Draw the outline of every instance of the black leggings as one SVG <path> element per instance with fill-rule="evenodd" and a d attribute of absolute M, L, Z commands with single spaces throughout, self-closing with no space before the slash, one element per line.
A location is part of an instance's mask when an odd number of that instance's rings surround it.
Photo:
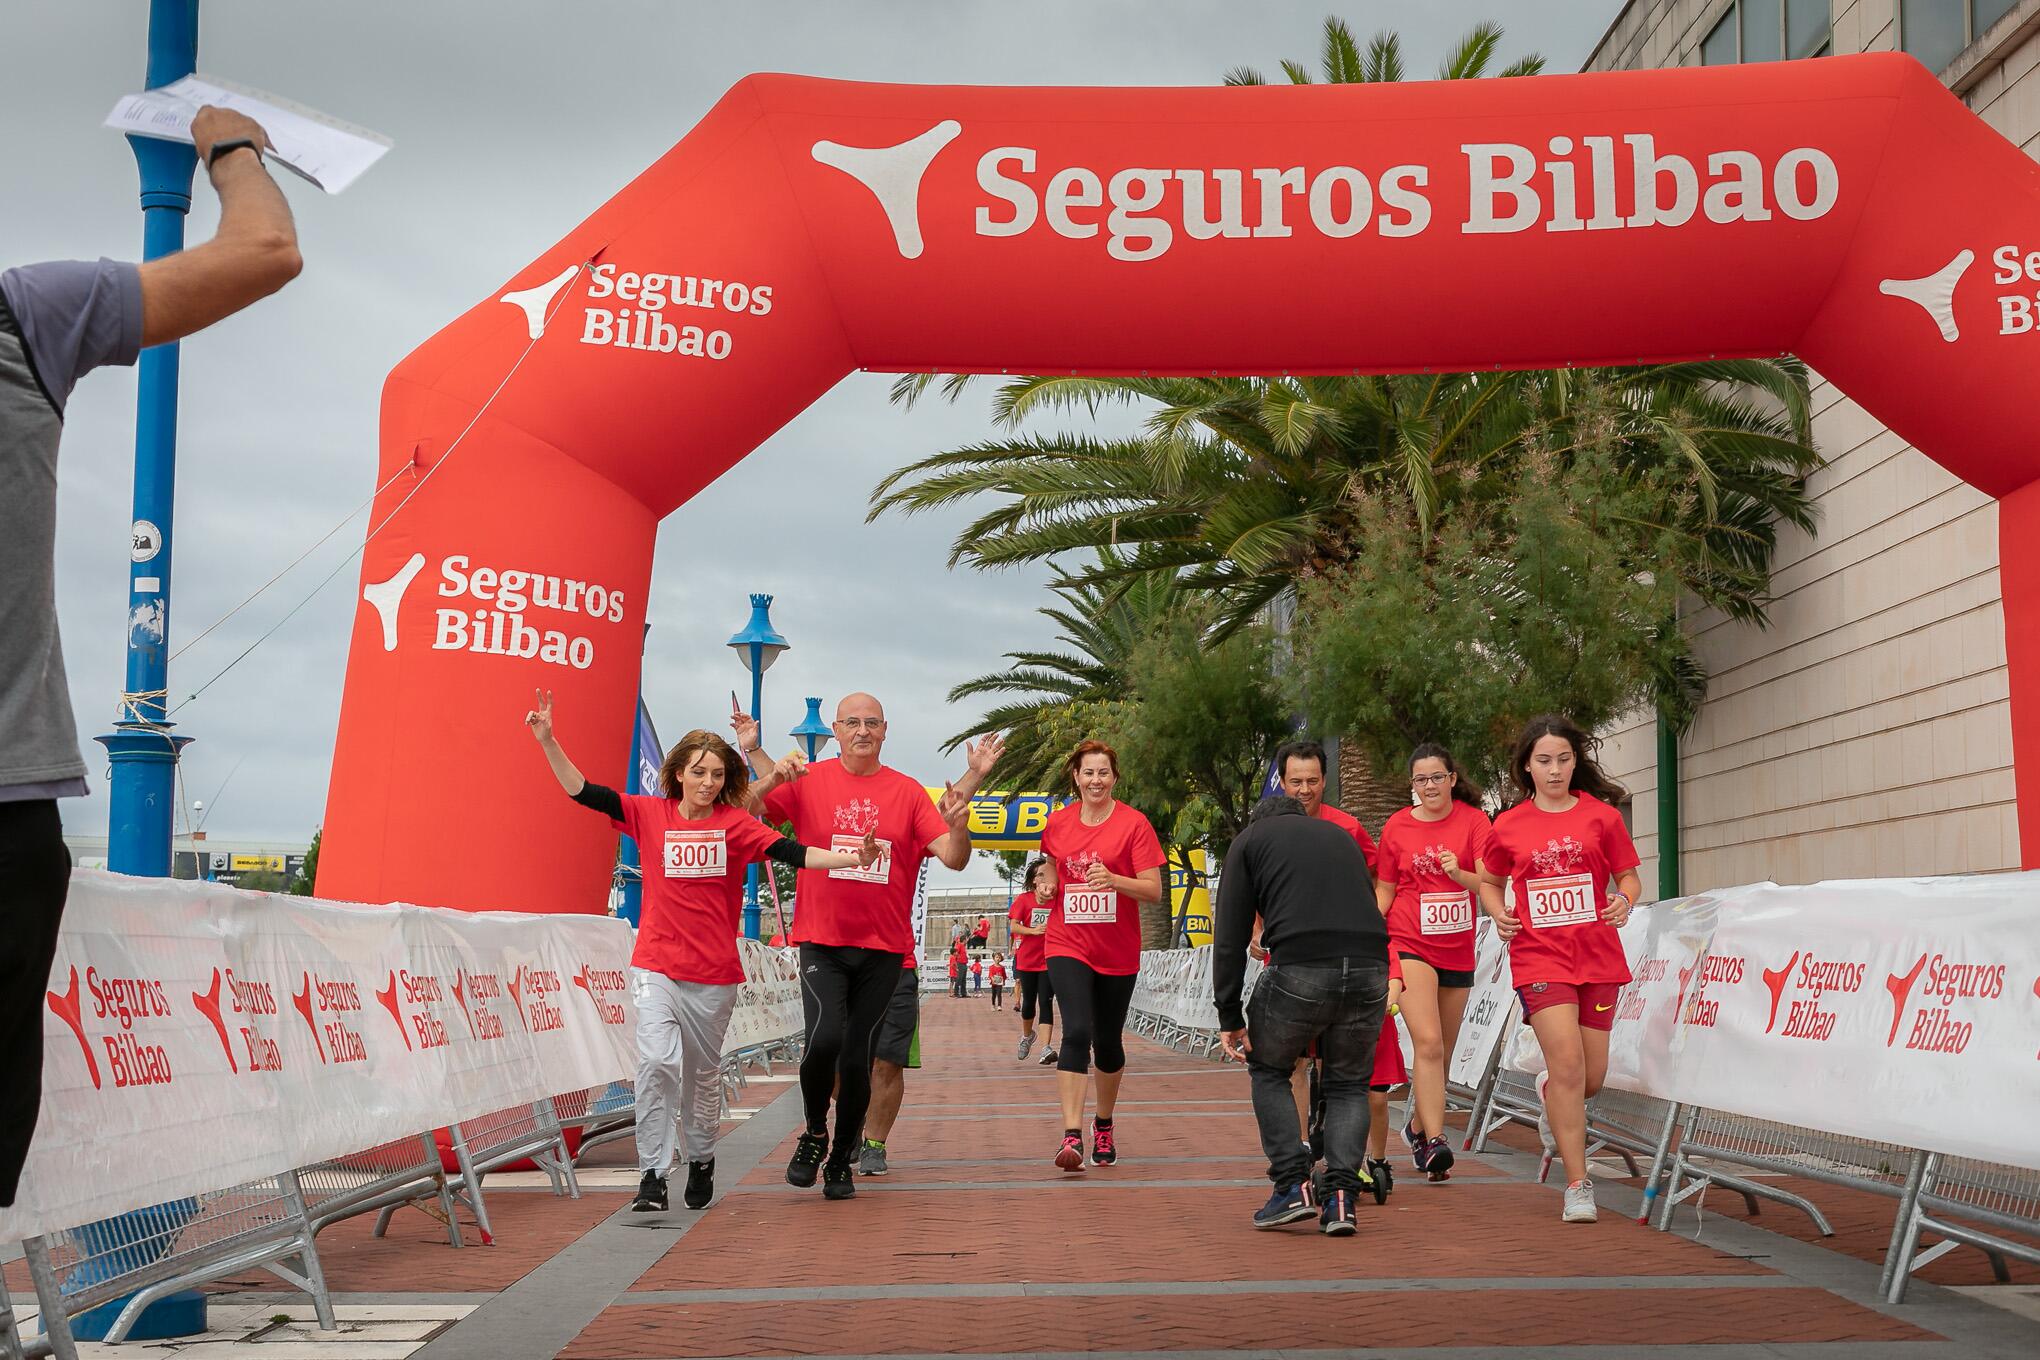
<path fill-rule="evenodd" d="M 834 1160 L 848 1160 L 859 1148 L 871 1093 L 870 1078 L 874 1036 L 899 985 L 903 956 L 864 948 L 803 943 L 798 948 L 807 1041 L 799 1076 L 808 1130 L 826 1131 L 832 1089 L 836 1092 L 836 1124 L 831 1154 Z"/>
<path fill-rule="evenodd" d="M 55 800 L 0 802 L 0 888 L 7 908 L 0 922 L 8 935 L 8 947 L 0 952 L 0 1070 L 6 1074 L 0 1082 L 0 1208 L 14 1204 L 20 1174 L 38 1118 L 42 1083 L 44 998 L 70 878 L 70 861 Z"/>
<path fill-rule="evenodd" d="M 1036 1018 L 1038 997 L 1040 1024 L 1046 1027 L 1054 1026 L 1054 987 L 1046 970 L 1016 969 L 1020 1017 L 1031 1022 Z"/>
<path fill-rule="evenodd" d="M 1094 1054 L 1099 1072 L 1116 1073 L 1125 1067 L 1123 1031 L 1137 977 L 1102 974 L 1075 958 L 1050 957 L 1047 971 L 1063 1008 L 1063 1025 L 1057 1067 L 1059 1071 L 1088 1073 Z"/>

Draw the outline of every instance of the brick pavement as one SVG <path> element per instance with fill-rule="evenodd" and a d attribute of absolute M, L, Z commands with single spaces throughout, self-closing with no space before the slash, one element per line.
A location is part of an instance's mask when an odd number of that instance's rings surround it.
<path fill-rule="evenodd" d="M 500 1184 L 489 1192 L 497 1245 L 454 1252 L 421 1214 L 404 1213 L 385 1242 L 368 1237 L 369 1218 L 338 1225 L 319 1239 L 331 1287 L 356 1302 L 460 1297 L 481 1303 L 413 1360 L 564 1356 L 572 1360 L 656 1360 L 679 1357 L 1099 1353 L 1127 1356 L 1364 1349 L 1387 1356 L 1533 1356 L 1574 1360 L 1647 1353 L 1663 1345 L 1722 1360 L 1789 1355 L 1963 1360 L 2040 1354 L 2040 1327 L 1926 1285 L 1895 1310 L 1873 1302 L 1875 1260 L 1889 1223 L 1890 1203 L 1821 1187 L 1817 1197 L 1843 1231 L 1816 1250 L 1799 1215 L 1769 1205 L 1752 1228 L 1736 1196 L 1712 1194 L 1701 1239 L 1644 1230 L 1627 1217 L 1636 1195 L 1607 1181 L 1600 1224 L 1561 1226 L 1556 1191 L 1529 1183 L 1535 1163 L 1519 1130 L 1440 1186 L 1406 1176 L 1386 1207 L 1362 1200 L 1358 1235 L 1335 1241 L 1303 1227 L 1256 1233 L 1246 1220 L 1266 1194 L 1244 1073 L 1130 1040 L 1119 1166 L 1066 1176 L 1048 1164 L 1059 1133 L 1052 1071 L 1013 1062 L 1014 1015 L 934 995 L 924 1000 L 924 1069 L 910 1074 L 907 1104 L 891 1139 L 892 1174 L 843 1204 L 785 1186 L 782 1172 L 798 1122 L 798 1092 L 788 1083 L 756 1083 L 745 1097 L 752 1117 L 728 1126 L 720 1199 L 704 1214 L 628 1215 L 623 1190 L 590 1190 L 580 1202 Z M 1988 1280 L 1980 1255 L 1964 1250 L 1939 1263 L 1928 1279 Z M 256 1273 L 224 1284 L 242 1300 L 283 1299 L 273 1279 Z M 599 1150 L 593 1164 L 629 1167 L 625 1144 Z"/>

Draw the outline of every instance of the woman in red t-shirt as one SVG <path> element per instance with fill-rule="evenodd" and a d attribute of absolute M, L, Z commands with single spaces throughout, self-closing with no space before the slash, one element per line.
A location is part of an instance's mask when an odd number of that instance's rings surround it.
<path fill-rule="evenodd" d="M 1038 1004 L 1040 1031 L 1045 1051 L 1039 1065 L 1054 1066 L 1059 1056 L 1054 1046 L 1053 986 L 1046 973 L 1045 938 L 1053 904 L 1059 896 L 1055 862 L 1047 857 L 1036 858 L 1028 869 L 1029 890 L 1016 898 L 1009 909 L 1009 933 L 1015 942 L 1013 963 L 1017 981 L 1022 1034 L 1014 1060 L 1025 1061 L 1036 1038 L 1036 1013 Z"/>
<path fill-rule="evenodd" d="M 668 753 L 658 774 L 658 796 L 623 795 L 585 779 L 555 739 L 552 694 L 542 690 L 525 719 L 562 787 L 576 802 L 607 815 L 614 826 L 637 842 L 643 866 L 643 905 L 632 958 L 637 1015 L 636 1134 L 642 1178 L 633 1211 L 667 1210 L 666 1178 L 675 1159 L 675 1123 L 684 1122 L 689 1173 L 683 1201 L 691 1209 L 705 1208 L 713 1194 L 714 1151 L 720 1120 L 720 1075 L 723 1041 L 744 975 L 737 948 L 745 866 L 768 858 L 795 868 L 854 869 L 877 861 L 881 849 L 870 834 L 855 853 L 814 850 L 783 836 L 746 812 L 749 773 L 739 753 L 720 737 L 703 729 L 689 732 Z M 757 741 L 756 723 L 737 731 L 746 747 Z"/>
<path fill-rule="evenodd" d="M 1445 1136 L 1446 1056 L 1454 1045 L 1473 981 L 1474 955 L 1473 896 L 1478 887 L 1478 866 L 1492 828 L 1444 747 L 1427 742 L 1414 749 L 1408 764 L 1414 803 L 1392 815 L 1382 829 L 1377 856 L 1376 898 L 1389 930 L 1391 957 L 1400 963 L 1407 993 L 1400 1007 L 1414 1050 L 1409 1122 L 1404 1131 L 1418 1169 L 1434 1180 L 1446 1179 L 1455 1157 Z"/>
<path fill-rule="evenodd" d="M 1049 815 L 1041 833 L 1041 852 L 1056 863 L 1061 887 L 1046 934 L 1047 969 L 1063 1013 L 1063 1035 L 1057 1067 L 1064 1136 L 1054 1160 L 1059 1169 L 1076 1172 L 1084 1165 L 1081 1133 L 1087 1074 L 1095 1053 L 1097 1101 L 1091 1160 L 1100 1167 L 1117 1161 L 1113 1117 L 1124 1065 L 1123 1029 L 1140 965 L 1141 935 L 1138 903 L 1162 901 L 1165 854 L 1147 817 L 1112 797 L 1118 775 L 1116 753 L 1101 741 L 1080 743 L 1065 765 L 1080 798 Z"/>
<path fill-rule="evenodd" d="M 1519 739 L 1509 766 L 1515 783 L 1528 796 L 1497 816 L 1481 866 L 1481 905 L 1509 945 L 1512 979 L 1544 1055 L 1547 1070 L 1539 1085 L 1543 1109 L 1539 1124 L 1548 1157 L 1555 1149 L 1568 1175 L 1562 1216 L 1564 1222 L 1594 1222 L 1597 1210 L 1585 1158 L 1585 1101 L 1599 1090 L 1607 1069 L 1609 1036 L 1619 990 L 1631 977 L 1619 934 L 1641 889 L 1637 854 L 1615 806 L 1626 792 L 1601 772 L 1594 758 L 1598 743 L 1561 715 L 1532 718 Z M 1513 877 L 1512 901 L 1504 900 L 1504 883 Z"/>

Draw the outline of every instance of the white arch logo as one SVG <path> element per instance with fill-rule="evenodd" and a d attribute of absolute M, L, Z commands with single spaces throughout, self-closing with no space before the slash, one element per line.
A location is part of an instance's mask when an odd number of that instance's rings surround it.
<path fill-rule="evenodd" d="M 415 552 L 402 568 L 385 581 L 364 586 L 362 590 L 363 599 L 376 608 L 381 620 L 384 652 L 395 651 L 398 642 L 397 626 L 401 602 L 410 584 L 425 564 L 426 558 L 422 552 Z"/>
<path fill-rule="evenodd" d="M 826 140 L 816 142 L 810 150 L 814 160 L 851 176 L 874 194 L 892 229 L 898 250 L 904 259 L 918 259 L 925 250 L 918 213 L 918 200 L 922 179 L 936 155 L 962 132 L 961 124 L 953 119 L 940 122 L 922 134 L 894 146 L 875 148 L 853 147 Z"/>
<path fill-rule="evenodd" d="M 1910 279 L 1883 279 L 1879 285 L 1880 293 L 1909 300 L 1922 308 L 1935 323 L 1944 341 L 1954 343 L 1960 335 L 1953 311 L 1953 297 L 1956 286 L 1975 259 L 1974 251 L 1965 248 L 1940 270 L 1922 277 Z"/>

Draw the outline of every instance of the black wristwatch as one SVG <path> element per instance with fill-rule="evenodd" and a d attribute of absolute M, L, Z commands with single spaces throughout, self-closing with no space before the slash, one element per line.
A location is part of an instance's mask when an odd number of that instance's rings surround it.
<path fill-rule="evenodd" d="M 259 161 L 261 157 L 261 148 L 254 140 L 247 138 L 237 138 L 216 143 L 210 148 L 207 159 L 207 167 L 209 174 L 222 156 L 233 151 L 245 148 L 254 151 Z"/>

